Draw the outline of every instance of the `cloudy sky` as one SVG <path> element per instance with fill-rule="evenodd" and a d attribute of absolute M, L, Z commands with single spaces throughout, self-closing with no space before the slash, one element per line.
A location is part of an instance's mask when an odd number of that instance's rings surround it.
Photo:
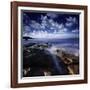
<path fill-rule="evenodd" d="M 75 38 L 79 36 L 79 14 L 61 13 L 62 12 L 57 13 L 53 12 L 42 12 L 44 13 L 40 12 L 27 12 L 23 11 L 22 15 L 23 21 L 22 19 L 23 23 L 22 27 L 23 29 L 23 36 L 29 36 L 33 38 Z"/>

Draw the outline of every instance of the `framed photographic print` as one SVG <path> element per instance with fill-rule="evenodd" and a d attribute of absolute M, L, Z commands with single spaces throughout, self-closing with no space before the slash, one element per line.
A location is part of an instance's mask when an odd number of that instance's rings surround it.
<path fill-rule="evenodd" d="M 54 4 L 42 3 L 22 2 L 17 2 L 13 1 L 15 2 L 11 2 L 11 87 L 15 88 L 18 87 L 27 87 L 42 86 L 57 85 L 72 84 L 87 83 L 87 6 L 77 5 Z"/>

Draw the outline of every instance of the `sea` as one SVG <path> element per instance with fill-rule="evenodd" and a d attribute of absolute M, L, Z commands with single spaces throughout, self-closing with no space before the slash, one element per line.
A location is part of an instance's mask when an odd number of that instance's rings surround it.
<path fill-rule="evenodd" d="M 50 37 L 50 39 L 44 38 L 35 38 L 33 39 L 23 40 L 22 42 L 24 46 L 27 45 L 40 44 L 40 45 L 43 44 L 47 44 L 51 45 L 51 47 L 63 49 L 63 50 L 69 52 L 67 53 L 72 53 L 76 55 L 77 57 L 79 54 L 79 38 L 69 38 L 65 39 L 55 38 L 51 39 Z"/>

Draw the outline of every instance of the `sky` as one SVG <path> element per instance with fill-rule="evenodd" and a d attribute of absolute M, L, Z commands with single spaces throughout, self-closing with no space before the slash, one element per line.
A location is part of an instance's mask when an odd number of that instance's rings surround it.
<path fill-rule="evenodd" d="M 73 13 L 56 12 L 44 12 L 36 11 L 38 12 L 23 11 L 22 16 L 22 20 L 23 24 L 22 22 L 23 26 L 22 24 L 23 28 L 23 36 L 28 36 L 34 38 L 62 38 L 60 39 L 65 38 L 78 38 L 79 36 L 79 14 Z"/>

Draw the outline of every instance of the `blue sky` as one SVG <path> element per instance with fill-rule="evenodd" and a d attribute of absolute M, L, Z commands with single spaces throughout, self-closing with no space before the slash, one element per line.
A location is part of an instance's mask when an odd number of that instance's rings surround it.
<path fill-rule="evenodd" d="M 71 13 L 67 13 L 57 12 L 59 13 L 53 12 L 31 12 L 23 11 L 22 15 L 23 19 L 23 36 L 29 36 L 33 38 L 75 38 L 79 37 L 79 14 Z"/>

